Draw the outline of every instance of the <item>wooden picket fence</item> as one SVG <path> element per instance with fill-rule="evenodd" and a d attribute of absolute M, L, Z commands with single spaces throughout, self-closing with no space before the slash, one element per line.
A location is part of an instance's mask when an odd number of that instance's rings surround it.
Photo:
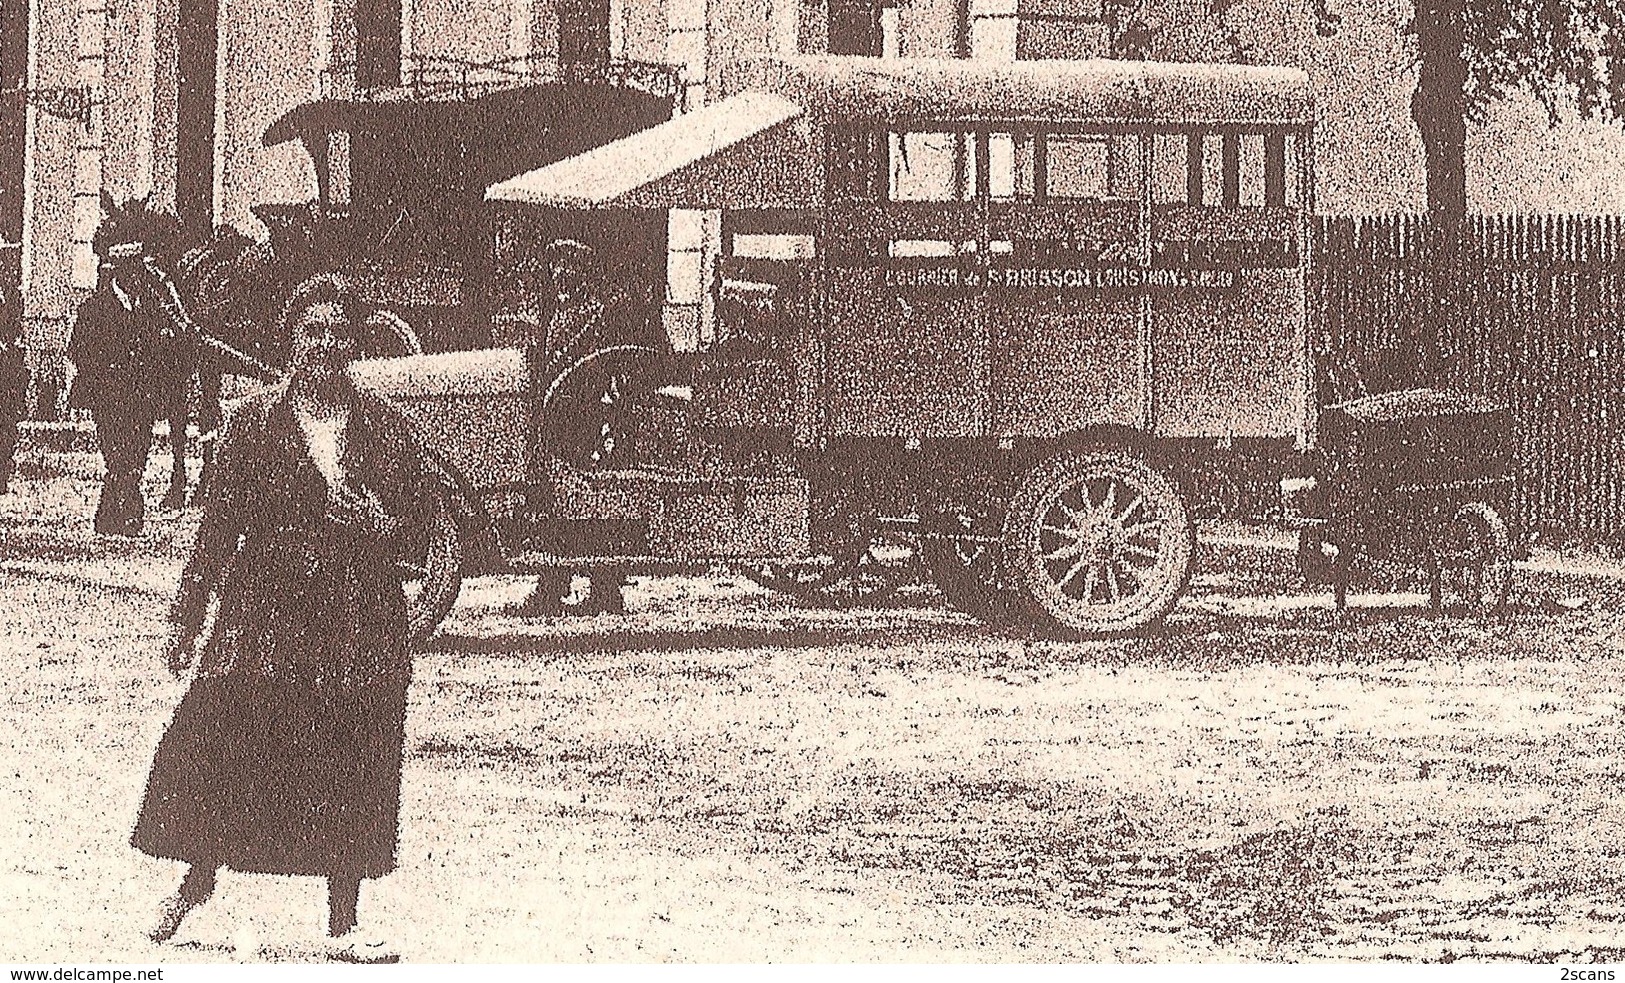
<path fill-rule="evenodd" d="M 1316 235 L 1316 261 L 1309 283 L 1311 322 L 1322 338 L 1323 388 L 1334 398 L 1433 380 L 1485 394 L 1512 407 L 1521 515 L 1542 526 L 1609 540 L 1625 540 L 1625 331 L 1625 218 L 1614 216 L 1473 216 L 1451 246 L 1421 215 L 1321 218 Z"/>

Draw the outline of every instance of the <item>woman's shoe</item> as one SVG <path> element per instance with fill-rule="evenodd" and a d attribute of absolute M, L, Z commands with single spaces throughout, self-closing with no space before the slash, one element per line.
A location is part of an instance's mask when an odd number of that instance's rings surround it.
<path fill-rule="evenodd" d="M 360 964 L 391 964 L 400 962 L 400 954 L 382 938 L 366 935 L 355 928 L 339 936 L 329 938 L 329 956 L 333 961 Z"/>
<path fill-rule="evenodd" d="M 165 943 L 176 935 L 185 918 L 197 905 L 189 903 L 177 893 L 166 899 L 160 907 L 157 924 L 147 933 L 150 940 L 156 943 Z"/>

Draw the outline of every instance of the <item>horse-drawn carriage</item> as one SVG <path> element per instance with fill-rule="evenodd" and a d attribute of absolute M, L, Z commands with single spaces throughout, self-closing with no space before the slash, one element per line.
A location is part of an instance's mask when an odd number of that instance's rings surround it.
<path fill-rule="evenodd" d="M 429 554 L 416 624 L 429 631 L 453 601 L 461 572 L 708 563 L 748 564 L 797 581 L 843 567 L 870 545 L 880 516 L 916 516 L 928 559 L 951 601 L 978 614 L 1015 616 L 1066 635 L 1137 631 L 1169 612 L 1188 579 L 1194 555 L 1189 462 L 1243 450 L 1287 453 L 1313 445 L 1317 419 L 1304 287 L 1312 197 L 1312 110 L 1308 77 L 1298 70 L 1121 62 L 1023 63 L 792 57 L 740 65 L 724 101 L 490 188 L 489 199 L 594 214 L 690 208 L 720 211 L 723 244 L 713 275 L 717 336 L 695 354 L 622 347 L 592 353 L 554 379 L 530 379 L 517 349 L 420 356 L 358 364 L 356 376 L 418 418 L 457 485 Z"/>

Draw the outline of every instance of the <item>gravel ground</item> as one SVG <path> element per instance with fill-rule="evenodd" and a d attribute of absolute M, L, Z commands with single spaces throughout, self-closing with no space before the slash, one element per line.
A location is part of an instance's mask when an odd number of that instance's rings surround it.
<path fill-rule="evenodd" d="M 1345 621 L 1298 583 L 1283 541 L 1257 529 L 1209 529 L 1192 592 L 1158 636 L 1086 645 L 1036 641 L 982 627 L 918 590 L 879 608 L 808 609 L 727 576 L 638 580 L 626 616 L 522 622 L 503 612 L 525 586 L 510 577 L 472 581 L 440 640 L 419 658 L 409 714 L 400 871 L 365 888 L 362 915 L 411 961 L 1016 960 L 1020 961 L 1417 960 L 1620 960 L 1625 870 L 1620 847 L 1625 581 L 1616 563 L 1538 553 L 1512 613 L 1492 621 L 1429 617 L 1411 583 L 1384 584 Z M 219 895 L 166 947 L 140 937 L 179 872 L 126 846 L 152 751 L 182 690 L 159 666 L 162 616 L 189 530 L 183 517 L 163 517 L 143 544 L 92 543 L 93 456 L 27 460 L 20 493 L 0 502 L 4 734 L 10 749 L 0 784 L 0 959 L 15 961 L 245 961 L 314 959 L 323 908 L 319 880 L 225 875 Z M 1573 595 L 1588 601 L 1579 612 L 1549 602 Z"/>

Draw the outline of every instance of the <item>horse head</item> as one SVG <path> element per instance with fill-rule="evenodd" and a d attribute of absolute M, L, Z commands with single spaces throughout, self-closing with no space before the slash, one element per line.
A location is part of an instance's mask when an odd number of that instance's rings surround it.
<path fill-rule="evenodd" d="M 172 265 L 184 250 L 187 237 L 184 225 L 173 213 L 154 206 L 146 197 L 128 199 L 120 204 L 104 191 L 102 195 L 102 219 L 93 237 L 92 247 L 102 264 L 118 266 L 127 261 L 143 258 L 164 265 Z"/>

